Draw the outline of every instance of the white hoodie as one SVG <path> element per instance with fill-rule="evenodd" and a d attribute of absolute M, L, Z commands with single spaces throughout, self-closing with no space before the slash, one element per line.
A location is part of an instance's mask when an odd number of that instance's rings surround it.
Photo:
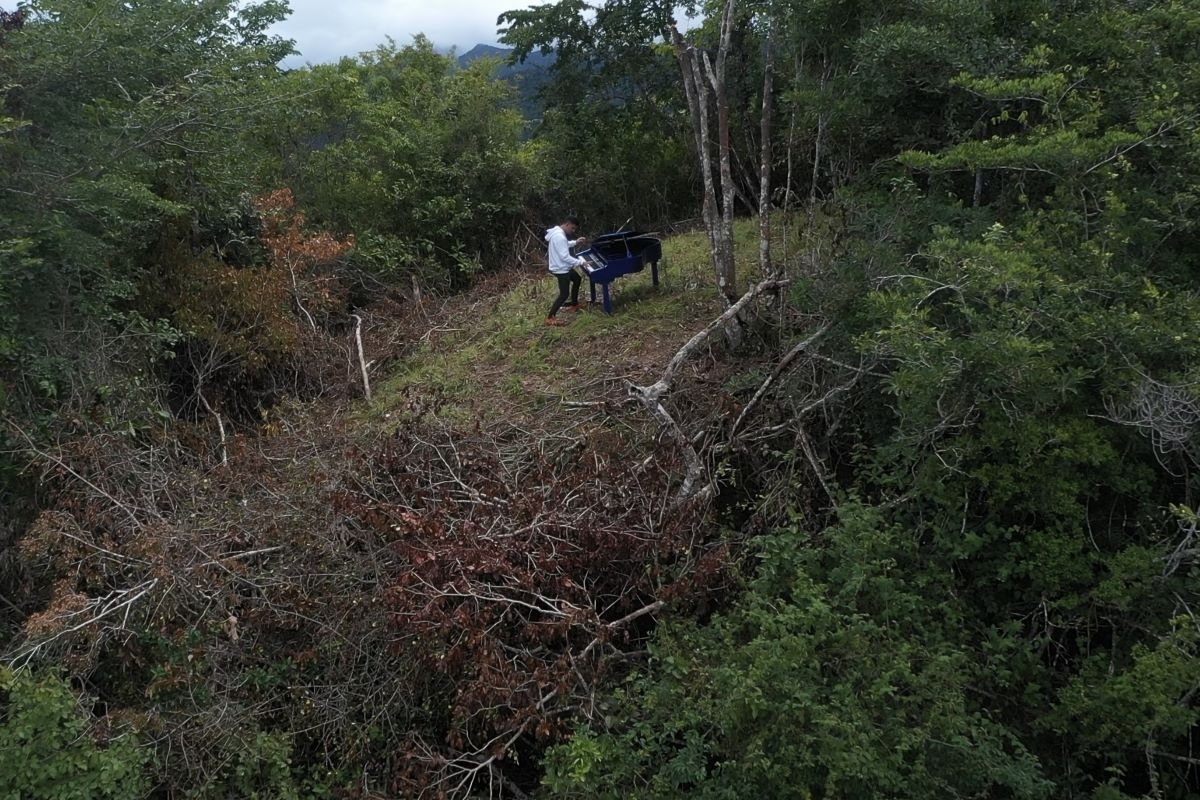
<path fill-rule="evenodd" d="M 577 240 L 568 240 L 565 232 L 560 225 L 547 229 L 545 239 L 548 243 L 548 264 L 550 272 L 556 274 L 567 274 L 574 266 L 582 266 L 587 263 L 585 259 L 573 257 L 570 253 L 570 248 L 575 246 Z"/>

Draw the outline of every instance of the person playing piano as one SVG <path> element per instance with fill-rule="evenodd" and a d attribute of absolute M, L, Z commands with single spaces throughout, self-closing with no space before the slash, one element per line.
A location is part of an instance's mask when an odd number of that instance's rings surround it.
<path fill-rule="evenodd" d="M 562 326 L 567 324 L 557 318 L 557 313 L 564 307 L 572 311 L 582 311 L 578 298 L 581 279 L 575 268 L 582 267 L 588 262 L 584 259 L 571 255 L 571 248 L 588 243 L 585 237 L 571 239 L 577 232 L 579 225 L 578 218 L 567 215 L 559 225 L 547 230 L 545 238 L 548 243 L 548 270 L 556 277 L 558 285 L 558 295 L 553 304 L 546 320 L 547 326 Z"/>

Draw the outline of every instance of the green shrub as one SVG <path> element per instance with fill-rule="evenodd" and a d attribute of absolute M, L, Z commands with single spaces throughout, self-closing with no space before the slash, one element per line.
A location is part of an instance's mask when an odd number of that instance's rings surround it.
<path fill-rule="evenodd" d="M 147 787 L 144 771 L 146 757 L 132 734 L 110 735 L 103 741 L 99 738 L 100 722 L 81 710 L 79 699 L 63 681 L 51 676 L 0 668 L 0 800 L 127 800 L 143 796 Z"/>

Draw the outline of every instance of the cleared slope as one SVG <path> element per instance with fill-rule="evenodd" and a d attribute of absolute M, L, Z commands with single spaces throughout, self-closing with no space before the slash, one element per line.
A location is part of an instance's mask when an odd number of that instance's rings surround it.
<path fill-rule="evenodd" d="M 621 399 L 625 381 L 640 382 L 658 373 L 682 343 L 721 312 L 704 234 L 692 233 L 665 238 L 660 288 L 653 288 L 650 270 L 614 281 L 614 315 L 605 315 L 598 305 L 579 313 L 564 311 L 559 315 L 570 323 L 566 328 L 547 328 L 543 322 L 556 288 L 540 260 L 523 265 L 516 280 L 485 281 L 461 301 L 450 304 L 444 317 L 391 377 L 379 387 L 372 415 L 389 427 L 422 414 L 436 396 L 441 402 L 435 413 L 452 424 L 503 421 L 544 429 L 581 414 L 589 405 Z M 742 283 L 755 280 L 756 227 L 745 221 L 736 229 Z M 580 299 L 587 301 L 586 281 Z"/>

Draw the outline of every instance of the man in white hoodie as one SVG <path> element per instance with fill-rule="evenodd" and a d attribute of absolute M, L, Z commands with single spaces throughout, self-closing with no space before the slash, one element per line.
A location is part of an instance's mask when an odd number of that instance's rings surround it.
<path fill-rule="evenodd" d="M 548 243 L 548 261 L 549 271 L 556 277 L 558 285 L 558 295 L 551 308 L 546 321 L 548 326 L 562 326 L 566 324 L 557 318 L 558 311 L 564 307 L 574 311 L 582 311 L 578 299 L 581 278 L 574 268 L 585 266 L 586 260 L 571 255 L 570 248 L 586 244 L 586 238 L 570 239 L 577 232 L 579 223 L 575 216 L 567 216 L 558 226 L 548 229 L 545 238 Z"/>

